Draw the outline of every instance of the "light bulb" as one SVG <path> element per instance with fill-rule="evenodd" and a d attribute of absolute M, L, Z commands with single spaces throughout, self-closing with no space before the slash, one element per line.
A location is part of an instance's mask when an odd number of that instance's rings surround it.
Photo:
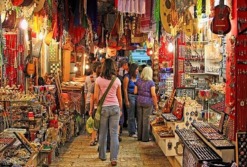
<path fill-rule="evenodd" d="M 85 65 L 85 69 L 89 69 L 89 65 Z"/>
<path fill-rule="evenodd" d="M 203 23 L 201 22 L 198 23 L 198 28 L 201 29 L 203 28 Z"/>
<path fill-rule="evenodd" d="M 174 50 L 174 47 L 172 43 L 169 43 L 168 46 L 168 51 L 171 52 Z"/>
<path fill-rule="evenodd" d="M 100 54 L 104 53 L 104 49 L 100 49 L 99 52 Z"/>
<path fill-rule="evenodd" d="M 22 19 L 24 20 L 21 20 L 20 24 L 20 28 L 24 30 L 26 30 L 28 27 L 28 23 L 26 19 Z"/>
<path fill-rule="evenodd" d="M 41 31 L 38 36 L 38 39 L 41 40 L 44 38 L 44 35 Z"/>
<path fill-rule="evenodd" d="M 75 65 L 73 69 L 75 73 L 76 72 L 78 71 L 78 67 L 76 66 Z"/>
<path fill-rule="evenodd" d="M 87 57 L 87 55 L 88 54 L 84 53 L 84 57 Z"/>
<path fill-rule="evenodd" d="M 152 56 L 153 55 L 153 51 L 152 48 L 147 48 L 147 54 L 148 56 Z"/>

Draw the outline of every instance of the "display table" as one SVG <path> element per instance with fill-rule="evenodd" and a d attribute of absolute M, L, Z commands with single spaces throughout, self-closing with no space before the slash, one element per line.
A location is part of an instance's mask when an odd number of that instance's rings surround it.
<path fill-rule="evenodd" d="M 206 123 L 196 123 L 196 122 L 192 124 L 195 129 L 195 133 L 212 149 L 222 158 L 224 162 L 230 162 L 234 161 L 235 151 L 235 145 L 228 140 L 221 134 L 216 131 L 210 124 Z"/>
<path fill-rule="evenodd" d="M 179 139 L 176 135 L 168 137 L 161 137 L 158 131 L 156 126 L 151 126 L 152 128 L 152 133 L 154 137 L 156 142 L 161 149 L 164 154 L 168 159 L 170 163 L 173 167 L 180 167 L 182 166 L 182 162 L 177 160 L 176 156 L 180 157 L 182 157 L 177 155 L 175 148 L 174 148 L 179 140 Z M 174 124 L 169 124 L 168 127 L 172 129 L 174 131 L 175 126 L 175 122 L 172 123 Z"/>

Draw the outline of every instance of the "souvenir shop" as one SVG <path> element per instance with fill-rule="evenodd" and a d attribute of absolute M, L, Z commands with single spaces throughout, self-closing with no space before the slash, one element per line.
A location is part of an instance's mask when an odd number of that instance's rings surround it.
<path fill-rule="evenodd" d="M 135 59 L 133 55 L 138 53 L 149 59 L 153 70 L 153 79 L 156 84 L 156 90 L 159 101 L 159 111 L 154 111 L 150 119 L 151 131 L 157 143 L 172 166 L 192 167 L 221 165 L 230 166 L 234 163 L 240 167 L 247 167 L 247 74 L 247 61 L 246 56 L 247 48 L 247 2 L 242 0 L 138 0 L 131 2 L 124 0 L 77 0 L 73 1 L 65 0 L 0 0 L 0 132 L 0 166 L 38 166 L 44 164 L 49 165 L 58 156 L 61 148 L 79 134 L 85 124 L 85 109 L 84 88 L 85 76 L 90 73 L 92 62 L 101 60 L 105 58 L 113 58 L 119 66 L 122 59 L 141 65 L 144 61 Z"/>

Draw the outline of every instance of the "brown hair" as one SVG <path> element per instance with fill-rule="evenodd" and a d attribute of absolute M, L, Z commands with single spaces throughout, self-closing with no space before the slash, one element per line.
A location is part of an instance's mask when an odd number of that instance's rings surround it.
<path fill-rule="evenodd" d="M 101 71 L 101 75 L 100 75 L 101 77 L 106 79 L 111 80 L 113 75 L 116 75 L 116 65 L 113 59 L 107 58 L 103 64 Z"/>
<path fill-rule="evenodd" d="M 98 67 L 97 65 L 96 71 L 96 75 L 97 77 L 100 76 L 101 72 L 101 68 L 102 68 L 100 64 Z"/>
<path fill-rule="evenodd" d="M 137 77 L 136 70 L 137 68 L 138 70 L 138 65 L 136 63 L 132 63 L 129 68 L 129 76 L 135 78 Z"/>

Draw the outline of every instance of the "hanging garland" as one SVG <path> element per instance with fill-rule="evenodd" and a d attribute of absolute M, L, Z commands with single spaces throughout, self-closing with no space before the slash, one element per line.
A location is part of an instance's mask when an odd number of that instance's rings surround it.
<path fill-rule="evenodd" d="M 159 29 L 160 19 L 160 0 L 156 0 L 155 3 L 156 3 L 155 6 L 155 12 L 154 13 L 156 25 L 156 30 L 158 34 Z"/>

